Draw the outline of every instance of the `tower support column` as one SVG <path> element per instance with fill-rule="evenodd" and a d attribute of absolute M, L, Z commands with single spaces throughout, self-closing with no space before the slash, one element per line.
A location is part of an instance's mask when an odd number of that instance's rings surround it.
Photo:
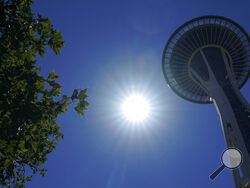
<path fill-rule="evenodd" d="M 250 126 L 249 111 L 248 107 L 249 105 L 240 92 L 238 88 L 233 74 L 230 68 L 229 62 L 225 52 L 221 48 L 215 47 L 207 47 L 203 49 L 200 49 L 197 55 L 201 56 L 203 61 L 203 68 L 207 68 L 207 76 L 203 77 L 199 74 L 199 70 L 192 68 L 192 61 L 191 64 L 191 72 L 193 76 L 194 81 L 201 85 L 208 94 L 208 95 L 212 97 L 218 113 L 220 118 L 221 123 L 226 144 L 228 148 L 235 147 L 242 152 L 243 160 L 242 164 L 239 168 L 232 170 L 235 186 L 238 188 L 246 188 L 250 187 Z"/>

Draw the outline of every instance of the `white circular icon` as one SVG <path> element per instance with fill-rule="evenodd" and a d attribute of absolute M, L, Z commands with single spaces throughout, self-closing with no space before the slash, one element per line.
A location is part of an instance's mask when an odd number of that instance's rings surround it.
<path fill-rule="evenodd" d="M 225 150 L 222 155 L 222 161 L 224 165 L 228 168 L 232 169 L 236 168 L 241 165 L 242 160 L 242 156 L 241 152 L 238 149 L 234 148 L 230 148 L 226 150 Z"/>

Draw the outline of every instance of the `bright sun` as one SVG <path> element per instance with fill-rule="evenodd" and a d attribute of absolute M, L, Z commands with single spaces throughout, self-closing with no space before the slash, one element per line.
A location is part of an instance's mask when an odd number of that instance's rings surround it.
<path fill-rule="evenodd" d="M 147 116 L 149 112 L 149 104 L 146 99 L 142 96 L 138 95 L 130 95 L 124 102 L 122 108 L 123 113 L 128 120 L 131 121 L 136 122 L 143 121 Z"/>

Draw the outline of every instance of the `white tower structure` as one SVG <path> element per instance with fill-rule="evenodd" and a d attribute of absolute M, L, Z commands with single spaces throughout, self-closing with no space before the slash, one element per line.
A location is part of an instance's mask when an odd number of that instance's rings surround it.
<path fill-rule="evenodd" d="M 241 93 L 240 90 L 247 81 L 250 75 L 250 38 L 244 29 L 239 25 L 233 21 L 227 18 L 218 16 L 202 16 L 194 19 L 182 25 L 172 34 L 165 47 L 162 59 L 162 67 L 165 78 L 169 86 L 176 94 L 189 101 L 202 104 L 214 103 L 220 118 L 223 132 L 227 147 L 236 147 L 242 152 L 243 158 L 243 163 L 239 168 L 232 170 L 235 187 L 240 188 L 246 188 L 250 187 L 250 106 Z"/>

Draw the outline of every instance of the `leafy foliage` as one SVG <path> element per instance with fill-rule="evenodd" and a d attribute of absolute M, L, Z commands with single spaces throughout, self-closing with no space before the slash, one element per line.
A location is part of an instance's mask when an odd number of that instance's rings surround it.
<path fill-rule="evenodd" d="M 86 100 L 87 96 L 86 94 L 87 90 L 75 89 L 71 97 L 62 94 L 61 90 L 62 86 L 56 81 L 60 77 L 53 71 L 45 78 L 39 74 L 41 68 L 36 64 L 38 55 L 44 57 L 46 47 L 50 47 L 57 55 L 60 54 L 60 50 L 64 45 L 61 33 L 54 29 L 49 19 L 40 15 L 36 16 L 31 9 L 32 0 L 0 0 L 0 185 L 10 187 L 24 187 L 24 183 L 32 180 L 32 176 L 38 172 L 44 176 L 46 170 L 40 167 L 47 159 L 47 155 L 55 149 L 57 142 L 64 136 L 60 131 L 60 126 L 56 121 L 59 115 L 67 111 L 67 107 L 75 101 L 77 101 L 75 108 L 79 115 L 83 115 L 89 104 Z"/>

